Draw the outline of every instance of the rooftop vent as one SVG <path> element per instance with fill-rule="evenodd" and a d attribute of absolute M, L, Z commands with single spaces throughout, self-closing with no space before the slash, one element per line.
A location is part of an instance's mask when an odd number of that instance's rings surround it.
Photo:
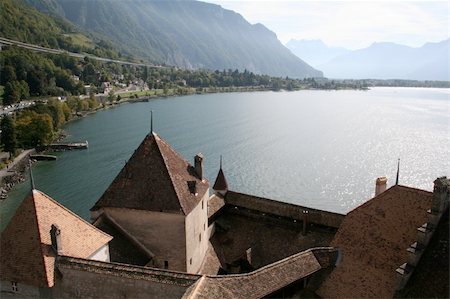
<path fill-rule="evenodd" d="M 51 245 L 54 252 L 59 255 L 63 255 L 63 249 L 61 235 L 61 230 L 56 225 L 52 224 L 51 227 L 50 233 L 51 241 Z"/>
<path fill-rule="evenodd" d="M 196 182 L 197 181 L 189 181 L 187 182 L 190 193 L 197 195 Z"/>

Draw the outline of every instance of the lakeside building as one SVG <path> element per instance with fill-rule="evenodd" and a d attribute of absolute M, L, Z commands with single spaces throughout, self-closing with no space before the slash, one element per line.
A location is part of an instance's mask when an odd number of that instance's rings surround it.
<path fill-rule="evenodd" d="M 193 167 L 154 132 L 147 135 L 129 160 L 91 210 L 92 225 L 88 224 L 41 192 L 34 189 L 22 204 L 1 236 L 1 296 L 20 297 L 90 298 L 98 297 L 165 298 L 312 298 L 340 298 L 447 297 L 449 285 L 448 270 L 448 204 L 450 196 L 450 180 L 445 177 L 435 179 L 433 192 L 397 185 L 386 190 L 386 180 L 377 180 L 376 196 L 344 215 L 258 197 L 230 190 L 221 166 L 213 186 L 214 194 L 209 195 L 209 183 L 203 176 L 203 155 L 195 155 Z"/>

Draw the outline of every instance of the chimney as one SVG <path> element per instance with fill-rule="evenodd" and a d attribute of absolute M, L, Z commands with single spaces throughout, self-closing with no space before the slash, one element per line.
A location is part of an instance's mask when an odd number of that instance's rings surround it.
<path fill-rule="evenodd" d="M 308 218 L 308 214 L 310 213 L 306 210 L 303 210 L 303 232 L 302 232 L 305 237 L 307 233 Z"/>
<path fill-rule="evenodd" d="M 444 176 L 439 178 L 434 181 L 433 197 L 432 206 L 432 210 L 440 214 L 441 214 L 445 211 L 448 206 L 450 198 L 450 180 L 448 179 Z"/>
<path fill-rule="evenodd" d="M 194 157 L 194 166 L 195 172 L 197 176 L 200 180 L 203 180 L 203 159 L 204 159 L 202 154 L 200 153 Z"/>
<path fill-rule="evenodd" d="M 196 181 L 189 181 L 187 182 L 188 186 L 188 187 L 190 191 L 190 193 L 197 195 L 197 192 Z"/>
<path fill-rule="evenodd" d="M 375 196 L 377 196 L 386 190 L 387 180 L 387 178 L 385 177 L 380 177 L 376 179 L 376 185 L 375 192 Z"/>
<path fill-rule="evenodd" d="M 56 225 L 52 224 L 50 232 L 51 240 L 51 244 L 52 248 L 57 255 L 64 255 L 62 243 L 61 232 L 59 228 Z"/>

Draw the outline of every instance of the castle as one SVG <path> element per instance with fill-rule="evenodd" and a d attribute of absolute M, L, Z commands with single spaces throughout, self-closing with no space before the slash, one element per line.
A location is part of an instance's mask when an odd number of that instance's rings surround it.
<path fill-rule="evenodd" d="M 195 155 L 193 167 L 155 133 L 151 132 L 145 138 L 102 196 L 91 209 L 91 225 L 40 191 L 32 190 L 1 235 L 0 267 L 1 297 L 38 297 L 71 298 L 119 297 L 140 298 L 251 298 L 274 297 L 278 298 L 307 297 L 339 298 L 360 297 L 384 298 L 401 297 L 436 297 L 448 295 L 448 205 L 450 193 L 450 181 L 445 177 L 436 179 L 433 192 L 397 185 L 386 190 L 386 179 L 377 179 L 375 197 L 344 215 L 258 197 L 230 190 L 221 166 L 213 186 L 214 193 L 210 196 L 208 180 L 204 176 L 202 154 Z"/>

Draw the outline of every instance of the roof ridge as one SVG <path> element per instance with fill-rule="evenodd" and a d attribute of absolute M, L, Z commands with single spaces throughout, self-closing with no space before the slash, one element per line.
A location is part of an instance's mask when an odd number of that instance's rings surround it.
<path fill-rule="evenodd" d="M 105 268 L 109 268 L 113 270 L 118 270 L 141 272 L 147 272 L 148 276 L 155 275 L 162 275 L 175 278 L 183 278 L 188 280 L 201 279 L 202 275 L 173 270 L 151 267 L 134 265 L 115 262 L 106 262 L 97 260 L 93 260 L 75 257 L 69 256 L 61 256 L 61 259 L 59 260 L 59 264 L 68 264 L 73 263 L 88 264 L 99 267 Z"/>
<path fill-rule="evenodd" d="M 42 265 L 44 269 L 45 276 L 47 285 L 48 287 L 52 287 L 54 282 L 50 282 L 47 273 L 47 266 L 45 261 L 44 254 L 42 246 L 43 243 L 41 237 L 41 227 L 39 223 L 39 218 L 37 214 L 37 208 L 35 194 L 36 189 L 32 189 L 31 192 L 31 198 L 33 205 L 34 214 L 36 222 L 38 235 L 39 245 L 40 256 L 42 260 Z"/>
<path fill-rule="evenodd" d="M 403 185 L 396 185 L 397 187 L 407 189 L 410 191 L 412 191 L 424 193 L 428 195 L 432 195 L 433 193 L 433 192 L 426 190 L 421 189 L 414 187 L 407 186 Z M 395 186 L 394 184 L 393 188 Z"/>
<path fill-rule="evenodd" d="M 366 200 L 366 201 L 362 203 L 348 212 L 347 214 L 349 214 L 356 210 L 369 205 L 373 204 L 375 198 L 376 199 L 381 198 L 398 189 L 404 189 L 402 190 L 413 192 L 413 191 L 422 193 L 425 195 L 430 195 L 434 194 L 432 192 L 416 188 L 406 186 L 402 185 L 394 185 L 389 188 L 383 192 Z"/>
<path fill-rule="evenodd" d="M 190 165 L 187 161 L 176 153 L 176 151 L 172 150 L 170 146 L 166 143 L 155 133 L 150 133 L 153 134 L 158 151 L 162 158 L 164 163 L 164 167 L 167 172 L 169 176 L 172 187 L 175 192 L 179 204 L 184 215 L 187 215 L 186 211 L 187 209 L 188 208 L 184 207 L 182 202 L 181 197 L 175 185 L 174 179 L 172 175 L 170 170 L 168 168 L 168 161 L 167 159 L 161 150 L 160 146 L 158 142 L 159 141 L 161 142 L 180 157 L 182 160 L 186 162 Z"/>
<path fill-rule="evenodd" d="M 48 195 L 41 191 L 36 189 L 32 190 L 38 192 L 49 200 L 53 203 L 54 203 L 63 209 L 68 212 L 77 219 L 82 221 L 82 222 L 95 229 L 105 236 L 106 237 L 110 237 L 112 240 L 112 238 L 113 237 L 99 229 L 92 224 L 82 218 L 78 215 L 73 212 L 57 201 L 52 198 Z"/>
<path fill-rule="evenodd" d="M 293 259 L 295 259 L 302 256 L 303 255 L 312 254 L 312 255 L 316 261 L 320 264 L 317 258 L 314 254 L 314 250 L 327 248 L 328 249 L 332 249 L 335 247 L 313 247 L 315 248 L 310 248 L 299 252 L 289 256 L 282 259 L 269 264 L 250 272 L 246 273 L 235 274 L 219 275 L 203 275 L 209 278 L 227 278 L 246 277 L 256 275 L 265 270 L 270 269 Z"/>

